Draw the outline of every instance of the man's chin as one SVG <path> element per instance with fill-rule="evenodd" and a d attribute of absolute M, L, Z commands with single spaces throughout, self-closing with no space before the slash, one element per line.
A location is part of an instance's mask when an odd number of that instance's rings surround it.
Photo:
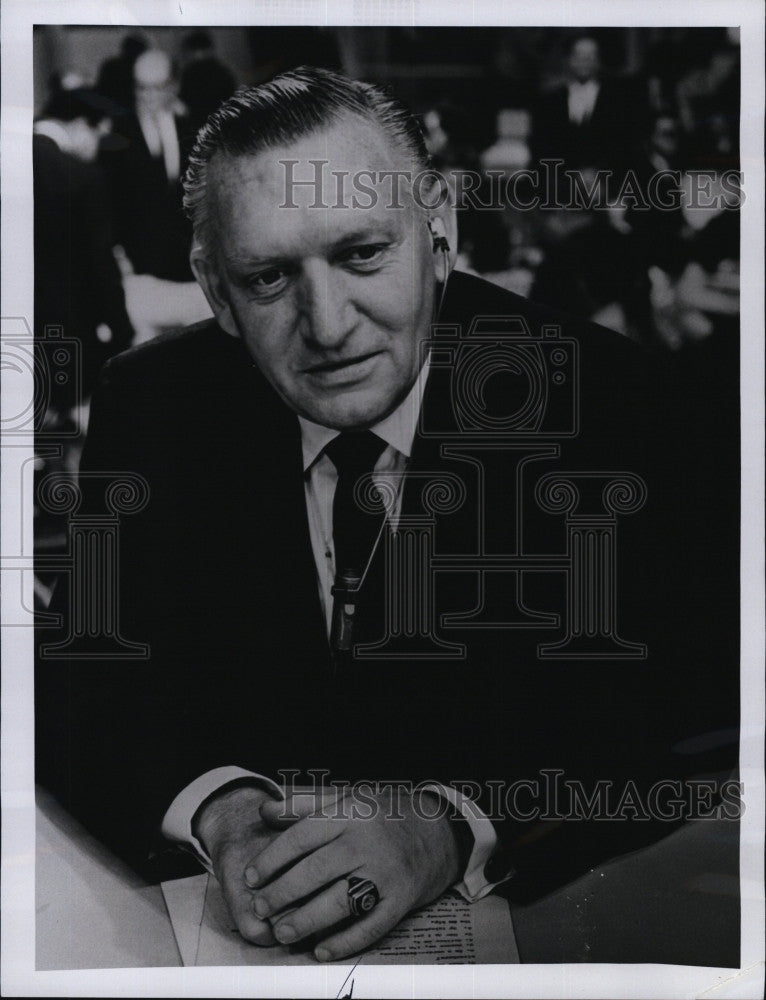
<path fill-rule="evenodd" d="M 395 409 L 399 401 L 398 396 L 390 399 L 370 398 L 359 398 L 362 394 L 350 393 L 318 401 L 311 401 L 299 409 L 300 414 L 314 423 L 340 431 L 364 430 L 373 426 Z"/>

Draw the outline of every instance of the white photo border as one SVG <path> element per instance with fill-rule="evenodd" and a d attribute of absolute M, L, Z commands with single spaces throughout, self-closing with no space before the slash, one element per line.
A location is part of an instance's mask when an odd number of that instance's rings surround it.
<path fill-rule="evenodd" d="M 32 187 L 32 122 L 33 112 L 32 29 L 34 24 L 137 26 L 328 25 L 613 26 L 740 26 L 742 59 L 741 160 L 746 198 L 742 209 L 741 306 L 742 493 L 741 580 L 741 771 L 745 808 L 741 826 L 741 966 L 740 970 L 668 965 L 569 964 L 565 965 L 361 967 L 356 995 L 439 997 L 697 997 L 746 998 L 763 996 L 764 966 L 764 525 L 764 10 L 759 0 L 667 0 L 661 5 L 632 0 L 553 0 L 457 3 L 443 0 L 250 0 L 245 4 L 228 0 L 4 0 L 2 11 L 2 300 L 0 316 L 32 318 L 33 288 Z M 3 627 L 2 746 L 2 995 L 37 996 L 334 996 L 348 970 L 343 968 L 262 968 L 161 968 L 35 972 L 35 835 L 32 629 Z M 20 469 L 33 455 L 32 442 L 2 441 L 2 539 L 24 553 L 32 553 L 32 521 L 20 511 Z M 19 393 L 32 399 L 31 373 L 27 388 L 15 377 L 12 391 L 2 396 L 3 415 L 20 412 Z M 9 620 L 14 593 L 2 592 L 2 621 Z M 32 606 L 32 578 L 27 574 L 24 604 Z"/>

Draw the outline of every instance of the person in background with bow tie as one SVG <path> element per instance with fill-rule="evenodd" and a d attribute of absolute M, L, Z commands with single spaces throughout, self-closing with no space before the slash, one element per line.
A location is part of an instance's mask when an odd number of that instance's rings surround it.
<path fill-rule="evenodd" d="M 537 161 L 548 158 L 564 160 L 563 169 L 580 170 L 588 168 L 617 170 L 628 165 L 635 143 L 629 130 L 643 123 L 643 117 L 636 121 L 636 113 L 642 110 L 635 107 L 624 81 L 608 78 L 602 72 L 601 56 L 598 41 L 592 36 L 576 36 L 569 44 L 566 63 L 567 81 L 541 95 L 533 120 L 532 146 Z"/>

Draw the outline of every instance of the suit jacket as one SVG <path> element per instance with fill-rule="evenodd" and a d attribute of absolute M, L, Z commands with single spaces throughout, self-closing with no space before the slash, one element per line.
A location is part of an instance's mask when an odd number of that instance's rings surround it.
<path fill-rule="evenodd" d="M 188 110 L 190 121 L 194 130 L 198 130 L 204 125 L 207 118 L 232 96 L 238 84 L 232 72 L 213 54 L 190 61 L 181 74 L 179 97 Z"/>
<path fill-rule="evenodd" d="M 110 356 L 126 349 L 132 340 L 133 332 L 126 310 L 121 279 L 112 251 L 109 203 L 102 173 L 95 164 L 86 163 L 63 151 L 46 135 L 33 135 L 34 200 L 35 335 L 42 337 L 47 326 L 63 326 L 64 336 L 79 339 L 82 350 L 82 389 L 85 396 L 89 393 L 101 367 Z M 51 386 L 54 401 L 67 407 L 80 401 L 72 397 L 73 381 L 61 387 L 54 381 Z M 111 340 L 104 342 L 97 337 L 97 329 L 102 323 L 109 327 Z"/>
<path fill-rule="evenodd" d="M 175 121 L 180 153 L 180 178 L 170 182 L 166 175 L 163 157 L 152 157 L 147 145 L 137 115 L 131 112 L 115 120 L 113 132 L 104 142 L 101 160 L 108 178 L 113 216 L 115 242 L 122 244 L 137 273 L 146 273 L 172 281 L 193 281 L 188 259 L 191 242 L 191 227 L 183 212 L 181 177 L 185 170 L 194 136 L 186 119 L 176 115 Z"/>
<path fill-rule="evenodd" d="M 433 552 L 450 557 L 437 578 L 434 600 L 438 613 L 469 613 L 481 604 L 478 574 L 448 561 L 477 554 L 481 532 L 486 552 L 526 551 L 555 561 L 567 547 L 565 520 L 537 505 L 534 492 L 541 476 L 562 470 L 634 472 L 648 484 L 648 503 L 618 526 L 620 575 L 616 598 L 621 635 L 649 645 L 647 659 L 540 659 L 538 647 L 564 635 L 553 626 L 442 629 L 442 640 L 466 644 L 466 657 L 396 658 L 387 647 L 378 659 L 352 661 L 334 674 L 318 593 L 304 498 L 299 423 L 261 376 L 241 344 L 209 322 L 137 348 L 108 364 L 93 400 L 83 470 L 130 470 L 144 476 L 152 495 L 144 511 L 124 518 L 120 527 L 121 632 L 125 638 L 151 644 L 148 661 L 40 661 L 37 690 L 39 775 L 96 834 L 142 869 L 168 803 L 186 783 L 215 766 L 237 764 L 274 776 L 279 769 L 326 769 L 332 779 L 472 781 L 481 785 L 481 806 L 492 812 L 491 784 L 541 778 L 541 769 L 560 769 L 590 789 L 596 780 L 650 782 L 722 762 L 672 750 L 682 739 L 737 722 L 736 548 L 722 501 L 699 490 L 707 466 L 691 456 L 693 437 L 677 449 L 677 425 L 689 418 L 674 401 L 665 372 L 632 343 L 600 328 L 563 323 L 561 336 L 578 341 L 580 433 L 550 449 L 572 411 L 551 380 L 545 393 L 546 419 L 533 436 L 520 494 L 516 495 L 519 452 L 510 447 L 475 449 L 453 406 L 457 391 L 449 367 L 432 367 L 403 497 L 403 517 L 423 515 L 418 476 L 453 476 L 465 487 L 463 504 L 435 517 Z M 494 878 L 516 869 L 507 889 L 524 899 L 562 883 L 601 859 L 669 831 L 668 823 L 524 822 L 501 801 L 496 823 L 502 846 L 487 873 Z M 558 316 L 471 276 L 453 274 L 441 319 L 468 334 L 475 316 L 522 317 L 534 338 Z M 533 573 L 496 575 L 483 589 L 488 619 L 505 620 L 518 586 L 522 609 L 561 614 L 566 602 L 565 573 L 544 566 Z M 380 553 L 360 608 L 359 642 L 373 642 L 384 636 Z M 704 554 L 716 568 L 698 572 L 692 600 L 687 598 L 700 525 L 709 515 L 714 507 L 721 531 Z M 487 406 L 504 407 L 519 385 L 500 380 L 485 384 Z M 498 346 L 472 335 L 482 354 Z M 104 505 L 101 486 L 86 506 Z"/>
<path fill-rule="evenodd" d="M 534 158 L 563 158 L 565 169 L 596 168 L 624 168 L 630 165 L 630 155 L 635 147 L 635 134 L 629 130 L 634 123 L 635 107 L 625 87 L 612 80 L 602 80 L 592 113 L 588 120 L 578 125 L 569 120 L 568 87 L 564 85 L 542 95 L 535 114 L 532 141 Z"/>

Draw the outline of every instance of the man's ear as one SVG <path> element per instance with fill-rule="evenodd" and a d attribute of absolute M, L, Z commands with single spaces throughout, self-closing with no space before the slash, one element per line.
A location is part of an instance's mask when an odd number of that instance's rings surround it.
<path fill-rule="evenodd" d="M 190 263 L 192 271 L 206 298 L 220 327 L 231 336 L 238 337 L 239 333 L 229 302 L 228 297 L 222 285 L 215 263 L 195 241 L 190 254 Z"/>
<path fill-rule="evenodd" d="M 427 196 L 427 204 L 435 206 L 427 209 L 430 230 L 434 241 L 441 237 L 447 243 L 446 256 L 448 273 L 454 269 L 457 259 L 458 230 L 453 185 L 445 177 L 440 177 Z M 443 242 L 433 250 L 433 260 L 435 276 L 440 283 L 444 280 L 445 249 Z"/>

